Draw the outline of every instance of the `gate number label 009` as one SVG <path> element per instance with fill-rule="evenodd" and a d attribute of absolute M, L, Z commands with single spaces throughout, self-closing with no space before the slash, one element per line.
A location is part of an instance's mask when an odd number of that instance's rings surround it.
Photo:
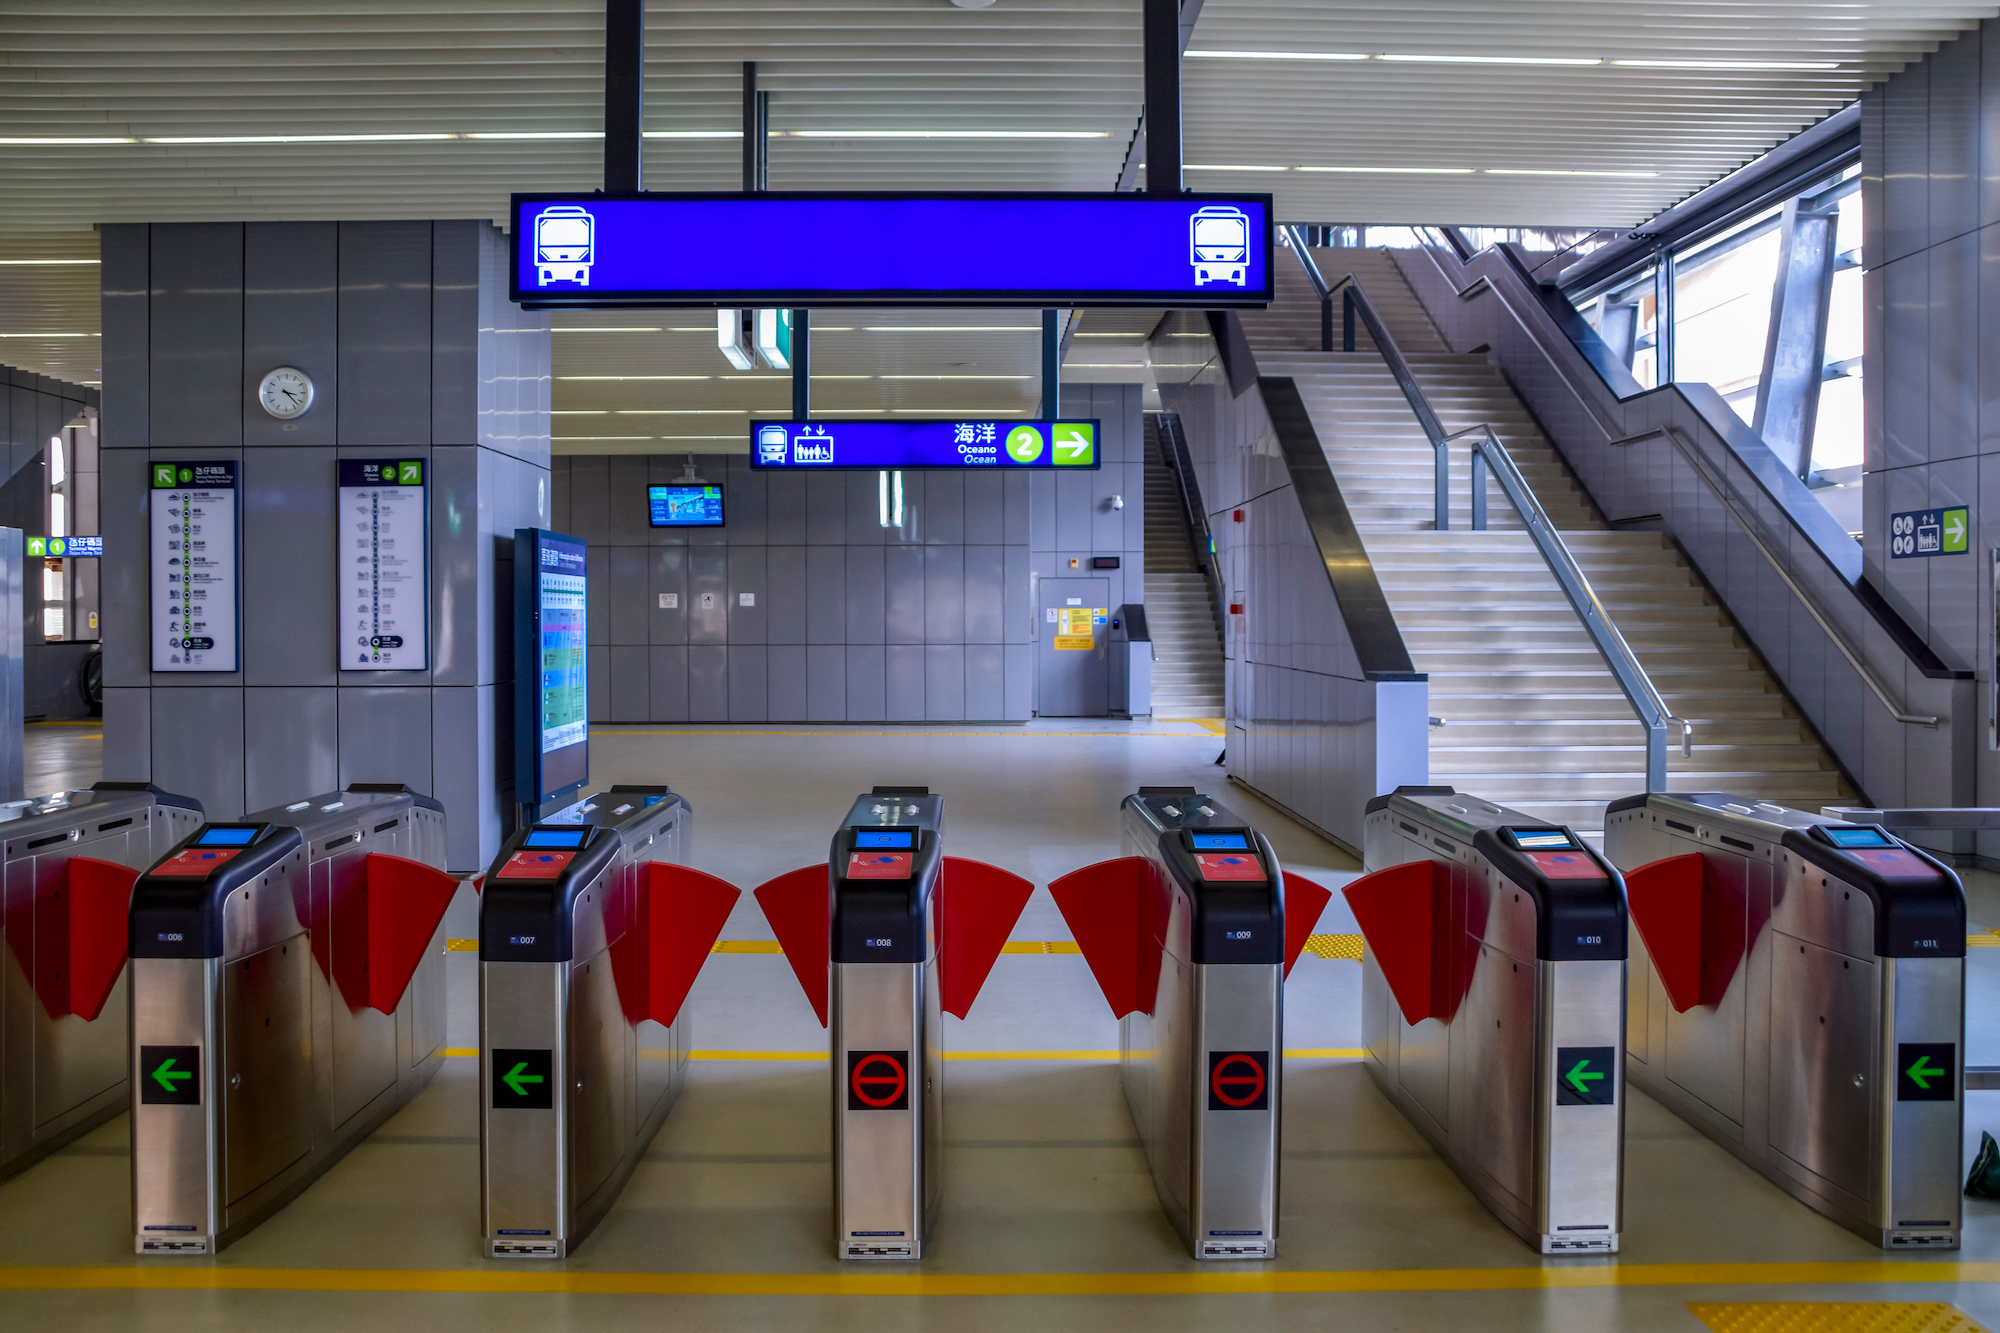
<path fill-rule="evenodd" d="M 909 1051 L 848 1051 L 847 1056 L 847 1110 L 906 1110 L 909 1106 Z"/>
<path fill-rule="evenodd" d="M 200 1050 L 199 1046 L 142 1046 L 140 1057 L 140 1099 L 142 1105 L 201 1105 Z"/>
<path fill-rule="evenodd" d="M 1212 1111 L 1237 1110 L 1268 1110 L 1270 1105 L 1269 1051 L 1214 1052 L 1208 1052 L 1209 1074 L 1207 1108 Z"/>
<path fill-rule="evenodd" d="M 1558 1048 L 1556 1065 L 1557 1105 L 1614 1105 L 1616 1048 L 1610 1046 Z"/>
<path fill-rule="evenodd" d="M 552 1051 L 548 1049 L 496 1048 L 491 1053 L 492 1084 L 491 1093 L 493 1109 L 552 1109 L 554 1085 Z"/>

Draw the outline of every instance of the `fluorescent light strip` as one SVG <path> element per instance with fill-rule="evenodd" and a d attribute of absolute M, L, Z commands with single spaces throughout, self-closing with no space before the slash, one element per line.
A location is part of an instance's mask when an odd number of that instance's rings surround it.
<path fill-rule="evenodd" d="M 622 409 L 615 412 L 620 415 L 744 415 L 745 409 Z"/>
<path fill-rule="evenodd" d="M 129 137 L 53 137 L 47 138 L 8 137 L 0 139 L 0 146 L 73 146 L 129 144 L 139 141 Z"/>
<path fill-rule="evenodd" d="M 100 265 L 101 259 L 74 259 L 52 258 L 50 259 L 0 259 L 0 265 Z"/>
<path fill-rule="evenodd" d="M 1241 51 L 1231 50 L 1191 50 L 1184 51 L 1184 56 L 1190 58 L 1197 57 L 1272 60 L 1364 61 L 1370 58 L 1366 53 Z"/>
<path fill-rule="evenodd" d="M 1418 54 L 1383 54 L 1377 58 L 1385 62 L 1398 63 L 1433 63 L 1522 66 L 1560 66 L 1575 67 L 1604 65 L 1605 61 L 1599 58 L 1525 57 L 1509 56 Z"/>
<path fill-rule="evenodd" d="M 29 339 L 97 338 L 102 336 L 101 333 L 89 332 L 29 332 L 25 333 L 0 333 L 0 338 Z"/>
<path fill-rule="evenodd" d="M 1370 166 L 1302 166 L 1294 169 L 1304 172 L 1365 174 L 1473 174 L 1475 169 L 1454 167 Z"/>
<path fill-rule="evenodd" d="M 876 333 L 893 333 L 980 332 L 1000 331 L 1005 332 L 1040 332 L 1040 325 L 1032 326 L 864 326 L 861 331 Z M 835 331 L 814 328 L 813 332 Z"/>
<path fill-rule="evenodd" d="M 1590 177 L 1631 177 L 1650 178 L 1658 176 L 1658 172 L 1648 171 L 1543 169 L 1498 169 L 1488 168 L 1483 174 L 1507 176 L 1567 176 Z"/>
<path fill-rule="evenodd" d="M 1089 131 L 1020 130 L 794 130 L 781 133 L 783 137 L 873 139 L 937 138 L 960 139 L 1099 139 L 1109 137 L 1107 132 Z M 779 137 L 778 131 L 772 137 Z"/>
<path fill-rule="evenodd" d="M 614 436 L 557 436 L 552 435 L 551 439 L 555 441 L 609 441 L 613 440 L 626 441 L 649 440 L 657 437 L 640 435 Z"/>
<path fill-rule="evenodd" d="M 988 381 L 1018 381 L 1034 378 L 1026 374 L 1016 375 L 909 375 L 882 375 L 877 378 L 886 381 L 969 381 L 973 380 Z"/>
<path fill-rule="evenodd" d="M 658 332 L 663 331 L 661 327 L 644 326 L 555 326 L 551 332 L 593 332 L 618 333 Z"/>
<path fill-rule="evenodd" d="M 1285 166 L 1265 165 L 1216 164 L 1202 164 L 1186 163 L 1184 169 L 1191 170 L 1233 171 L 1250 172 L 1281 172 L 1291 169 Z"/>
<path fill-rule="evenodd" d="M 227 145 L 256 144 L 369 143 L 453 140 L 461 136 L 453 133 L 410 133 L 406 134 L 356 134 L 233 136 L 190 136 L 146 137 L 141 142 L 164 145 Z"/>
<path fill-rule="evenodd" d="M 568 375 L 555 378 L 566 381 L 704 381 L 714 377 L 703 375 Z"/>
<path fill-rule="evenodd" d="M 1615 60 L 1608 62 L 1615 66 L 1640 68 L 1713 70 L 1832 71 L 1840 69 L 1840 62 L 1756 61 L 1691 59 L 1687 60 Z"/>

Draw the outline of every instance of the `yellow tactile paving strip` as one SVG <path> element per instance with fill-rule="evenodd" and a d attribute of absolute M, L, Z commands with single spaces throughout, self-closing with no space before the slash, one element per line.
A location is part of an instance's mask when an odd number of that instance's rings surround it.
<path fill-rule="evenodd" d="M 180 1290 L 449 1292 L 505 1294 L 822 1296 L 1063 1295 L 1251 1295 L 1592 1289 L 1629 1287 L 2000 1282 L 2000 1263 L 1864 1262 L 1845 1263 L 1609 1264 L 1596 1266 L 1326 1271 L 928 1274 L 920 1273 L 727 1273 L 603 1272 L 494 1266 L 462 1270 L 119 1266 L 83 1267 L 0 1267 L 0 1290 Z M 1977 1324 L 1908 1325 L 1909 1332 L 1951 1329 L 1953 1333 L 1973 1333 Z M 1896 1325 L 1825 1325 L 1833 1328 L 1904 1329 Z"/>
<path fill-rule="evenodd" d="M 1359 962 L 1361 957 L 1363 937 L 1359 935 L 1317 934 L 1308 938 L 1305 947 L 1307 952 L 1324 959 L 1345 959 Z M 1078 955 L 1081 948 L 1073 941 L 1011 941 L 1003 946 L 1002 952 L 1007 954 Z M 720 940 L 712 947 L 711 954 L 779 954 L 783 950 L 775 940 Z M 477 939 L 455 939 L 447 940 L 447 952 L 478 952 Z"/>
<path fill-rule="evenodd" d="M 1861 1303 L 1791 1302 L 1781 1303 L 1689 1304 L 1688 1309 L 1714 1333 L 1987 1333 L 1983 1327 L 1952 1306 L 1940 1303 Z"/>

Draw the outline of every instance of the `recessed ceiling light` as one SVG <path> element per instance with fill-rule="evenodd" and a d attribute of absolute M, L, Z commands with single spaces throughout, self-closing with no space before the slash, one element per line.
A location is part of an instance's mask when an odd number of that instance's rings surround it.
<path fill-rule="evenodd" d="M 1370 58 L 1364 53 L 1247 51 L 1227 50 L 1191 50 L 1183 52 L 1186 57 L 1280 60 L 1362 61 Z"/>
<path fill-rule="evenodd" d="M 1622 60 L 1611 60 L 1612 65 L 1626 67 L 1673 69 L 1831 71 L 1840 69 L 1840 62 L 1824 62 L 1690 59 L 1682 60 Z"/>
<path fill-rule="evenodd" d="M 1597 66 L 1606 63 L 1600 58 L 1533 57 L 1527 56 L 1416 54 L 1382 54 L 1379 59 L 1386 62 L 1401 63 L 1440 63 L 1539 66 Z"/>

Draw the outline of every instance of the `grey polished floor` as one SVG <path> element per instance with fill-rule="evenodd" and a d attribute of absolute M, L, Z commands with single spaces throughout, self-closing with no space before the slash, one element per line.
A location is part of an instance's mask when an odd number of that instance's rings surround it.
<path fill-rule="evenodd" d="M 946 1203 L 930 1259 L 916 1268 L 839 1266 L 828 1240 L 827 1074 L 823 1034 L 781 955 L 713 955 L 689 1002 L 697 1060 L 689 1088 L 606 1223 L 565 1265 L 491 1264 L 478 1257 L 476 1062 L 454 1057 L 431 1088 L 279 1215 L 214 1260 L 136 1262 L 129 1252 L 127 1125 L 119 1119 L 0 1188 L 0 1328 L 326 1330 L 390 1323 L 438 1329 L 674 1328 L 1253 1329 L 1700 1330 L 1690 1301 L 1948 1301 L 1991 1324 L 2000 1314 L 2000 1205 L 1971 1201 L 1961 1254 L 1892 1259 L 1802 1208 L 1639 1093 L 1628 1106 L 1625 1250 L 1617 1260 L 1541 1260 L 1495 1223 L 1376 1091 L 1357 1060 L 1315 1054 L 1287 1059 L 1282 1254 L 1275 1264 L 1220 1267 L 1191 1263 L 1163 1220 L 1109 1059 L 992 1059 L 1002 1052 L 1104 1052 L 1118 1033 L 1083 959 L 1075 954 L 1003 954 L 968 1020 L 947 1019 Z M 600 729 L 594 748 L 595 781 L 668 780 L 694 803 L 697 865 L 748 890 L 775 874 L 824 859 L 831 828 L 856 794 L 877 783 L 925 783 L 946 796 L 949 849 L 1046 881 L 1116 851 L 1116 803 L 1137 785 L 1199 785 L 1266 831 L 1289 866 L 1333 886 L 1357 873 L 1349 857 L 1220 776 L 1217 739 L 1189 725 L 1041 725 L 1028 728 L 760 728 Z M 1296 1053 L 1359 1047 L 1358 966 L 1305 956 L 1286 985 L 1286 1046 Z M 451 954 L 453 1049 L 476 1042 L 474 955 Z M 1069 938 L 1045 890 L 1038 890 L 1013 937 L 1029 942 Z M 746 892 L 723 938 L 771 938 Z M 2000 1093 L 1971 1096 L 1968 1135 L 2000 1124 Z M 88 743 L 34 729 L 30 753 Z M 472 933 L 469 893 L 447 919 L 452 936 Z M 1352 932 L 1345 911 L 1331 908 L 1319 931 Z"/>

